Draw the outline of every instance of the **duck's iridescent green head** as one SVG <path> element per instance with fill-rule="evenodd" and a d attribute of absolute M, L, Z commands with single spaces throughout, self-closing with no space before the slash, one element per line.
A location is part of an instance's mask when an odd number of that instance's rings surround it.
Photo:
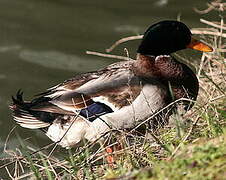
<path fill-rule="evenodd" d="M 212 51 L 212 48 L 199 41 L 193 39 L 192 36 L 191 32 L 187 26 L 183 23 L 176 21 L 161 21 L 149 27 L 145 33 L 142 41 L 137 51 L 139 53 L 145 55 L 152 55 L 156 56 L 161 55 L 168 55 L 179 50 L 181 50 L 186 48 L 190 48 L 202 51 L 208 52 Z"/>

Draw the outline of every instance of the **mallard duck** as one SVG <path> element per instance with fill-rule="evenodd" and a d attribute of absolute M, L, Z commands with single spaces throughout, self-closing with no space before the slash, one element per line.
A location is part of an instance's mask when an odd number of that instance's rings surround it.
<path fill-rule="evenodd" d="M 212 52 L 211 47 L 193 38 L 191 32 L 187 26 L 181 22 L 175 21 L 162 21 L 150 26 L 145 33 L 137 51 L 137 56 L 136 60 L 118 62 L 99 70 L 78 75 L 55 86 L 40 94 L 30 101 L 24 101 L 22 96 L 23 94 L 20 90 L 15 97 L 12 97 L 13 102 L 10 107 L 13 112 L 13 119 L 21 126 L 26 128 L 43 130 L 50 139 L 56 142 L 63 147 L 70 147 L 75 145 L 83 139 L 93 142 L 99 138 L 108 131 L 112 129 L 129 129 L 150 117 L 156 112 L 163 108 L 176 99 L 185 98 L 196 100 L 199 87 L 198 81 L 194 72 L 186 65 L 176 60 L 171 54 L 177 51 L 188 48 L 206 52 Z M 169 116 L 163 116 L 156 118 L 160 121 L 165 121 Z M 187 110 L 191 107 L 184 102 L 185 109 Z"/>

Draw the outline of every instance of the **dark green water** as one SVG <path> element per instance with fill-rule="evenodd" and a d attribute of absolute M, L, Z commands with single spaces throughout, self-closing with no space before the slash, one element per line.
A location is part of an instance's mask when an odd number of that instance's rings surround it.
<path fill-rule="evenodd" d="M 0 128 L 0 149 L 2 154 L 3 149 L 3 145 L 9 132 L 15 125 L 11 118 L 8 106 L 11 101 L 11 96 L 15 94 L 18 89 L 23 89 L 26 99 L 31 98 L 33 94 L 36 94 L 58 83 L 79 73 L 97 69 L 105 66 L 113 62 L 111 59 L 101 58 L 84 54 L 86 50 L 93 50 L 102 52 L 116 40 L 120 38 L 141 33 L 151 24 L 158 21 L 168 19 L 176 19 L 180 16 L 181 20 L 186 23 L 189 27 L 201 27 L 199 20 L 200 16 L 193 11 L 193 7 L 205 8 L 205 1 L 189 0 L 107 0 L 98 0 L 94 1 L 82 0 L 0 0 Z M 17 127 L 15 131 L 23 138 L 32 138 L 28 141 L 40 146 L 50 141 L 40 132 Z M 115 53 L 122 54 L 124 47 L 128 47 L 130 52 L 135 52 L 135 49 L 140 41 L 133 41 L 118 47 Z M 9 147 L 13 148 L 19 144 L 14 132 L 8 143 Z"/>

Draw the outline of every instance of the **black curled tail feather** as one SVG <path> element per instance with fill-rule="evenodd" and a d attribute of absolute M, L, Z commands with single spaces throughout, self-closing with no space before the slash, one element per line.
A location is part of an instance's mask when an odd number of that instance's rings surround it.
<path fill-rule="evenodd" d="M 10 109 L 14 111 L 18 109 L 18 108 L 25 109 L 23 110 L 28 109 L 29 109 L 31 105 L 29 104 L 31 103 L 25 103 L 23 99 L 23 92 L 20 90 L 18 90 L 15 98 L 13 95 L 12 98 L 13 104 L 9 106 Z"/>
<path fill-rule="evenodd" d="M 18 90 L 16 96 L 16 97 L 15 99 L 13 95 L 12 97 L 13 103 L 16 104 L 21 104 L 21 102 L 25 102 L 23 100 L 23 92 L 20 90 Z"/>
<path fill-rule="evenodd" d="M 28 110 L 37 105 L 41 103 L 43 103 L 47 102 L 51 100 L 52 99 L 48 97 L 44 97 L 42 96 L 34 99 L 30 102 L 25 102 L 23 99 L 23 92 L 20 90 L 18 90 L 15 98 L 13 95 L 12 98 L 13 104 L 8 107 L 12 110 L 17 107 Z"/>
<path fill-rule="evenodd" d="M 12 97 L 13 104 L 8 107 L 13 111 L 13 118 L 20 126 L 32 129 L 44 128 L 49 126 L 51 123 L 56 117 L 56 115 L 52 113 L 47 112 L 37 111 L 31 109 L 33 106 L 37 104 L 37 102 L 35 103 L 31 101 L 32 102 L 25 102 L 23 99 L 23 92 L 20 90 L 19 90 L 16 95 L 16 97 Z"/>

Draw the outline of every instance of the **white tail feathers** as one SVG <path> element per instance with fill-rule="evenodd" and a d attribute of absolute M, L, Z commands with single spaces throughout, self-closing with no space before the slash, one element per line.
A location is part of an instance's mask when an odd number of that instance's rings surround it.
<path fill-rule="evenodd" d="M 39 120 L 35 117 L 27 112 L 23 110 L 23 112 L 22 112 L 18 115 L 14 115 L 13 117 L 14 119 L 20 126 L 31 129 L 35 129 L 44 128 L 50 126 L 50 123 L 44 122 Z"/>

